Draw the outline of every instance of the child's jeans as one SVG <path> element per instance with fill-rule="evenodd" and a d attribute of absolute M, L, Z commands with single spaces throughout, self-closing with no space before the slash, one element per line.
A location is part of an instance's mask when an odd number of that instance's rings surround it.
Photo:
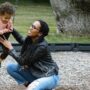
<path fill-rule="evenodd" d="M 10 64 L 7 66 L 7 70 L 10 75 L 19 83 L 17 84 L 23 84 L 28 81 L 30 82 L 30 84 L 27 89 L 28 90 L 50 90 L 56 87 L 57 84 L 59 80 L 59 76 L 57 75 L 53 75 L 49 77 L 36 78 L 36 77 L 31 74 L 30 70 L 25 69 L 27 70 L 21 68 L 21 66 L 17 64 Z"/>

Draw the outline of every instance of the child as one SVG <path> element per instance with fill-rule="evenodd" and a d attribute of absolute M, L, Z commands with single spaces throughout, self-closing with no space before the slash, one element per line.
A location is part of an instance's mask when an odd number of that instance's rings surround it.
<path fill-rule="evenodd" d="M 14 6 L 10 3 L 8 2 L 4 2 L 6 3 L 2 3 L 0 6 L 0 37 L 2 37 L 4 39 L 8 39 L 10 35 L 10 34 L 13 30 L 13 25 L 12 20 L 15 13 L 15 11 Z M 7 57 L 7 53 L 8 51 L 1 43 L 3 51 L 3 52 L 0 56 L 0 61 L 1 61 Z"/>

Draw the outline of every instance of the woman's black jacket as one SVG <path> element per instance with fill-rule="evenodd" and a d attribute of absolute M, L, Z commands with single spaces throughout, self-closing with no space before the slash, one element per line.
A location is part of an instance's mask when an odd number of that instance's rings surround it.
<path fill-rule="evenodd" d="M 18 32 L 14 30 L 12 33 L 13 35 L 16 39 L 18 41 L 22 44 L 21 52 L 19 56 L 17 54 L 15 50 L 16 49 L 14 49 L 9 52 L 9 56 L 10 55 L 22 66 L 27 66 L 29 67 L 25 69 L 29 69 L 34 76 L 38 78 L 43 77 L 50 76 L 56 74 L 57 76 L 58 72 L 58 67 L 57 65 L 52 59 L 49 51 L 48 44 L 44 39 L 44 38 L 41 37 L 33 43 L 30 37 L 25 37 L 27 38 L 23 39 Z"/>

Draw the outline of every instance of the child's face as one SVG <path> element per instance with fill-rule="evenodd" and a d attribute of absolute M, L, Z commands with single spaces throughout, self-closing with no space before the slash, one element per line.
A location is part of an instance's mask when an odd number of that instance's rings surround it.
<path fill-rule="evenodd" d="M 7 24 L 10 19 L 11 19 L 12 15 L 7 13 L 5 13 L 5 14 L 0 16 L 1 17 L 1 21 L 5 24 Z"/>

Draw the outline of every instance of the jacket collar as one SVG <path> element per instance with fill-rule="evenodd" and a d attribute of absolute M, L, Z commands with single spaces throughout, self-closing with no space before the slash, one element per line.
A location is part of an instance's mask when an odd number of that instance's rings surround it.
<path fill-rule="evenodd" d="M 39 43 L 43 41 L 44 41 L 44 37 L 42 36 L 40 36 L 37 40 L 36 38 L 35 42 L 33 42 L 30 36 L 27 36 L 25 40 L 26 43 L 31 43 L 29 44 L 34 43 Z"/>

